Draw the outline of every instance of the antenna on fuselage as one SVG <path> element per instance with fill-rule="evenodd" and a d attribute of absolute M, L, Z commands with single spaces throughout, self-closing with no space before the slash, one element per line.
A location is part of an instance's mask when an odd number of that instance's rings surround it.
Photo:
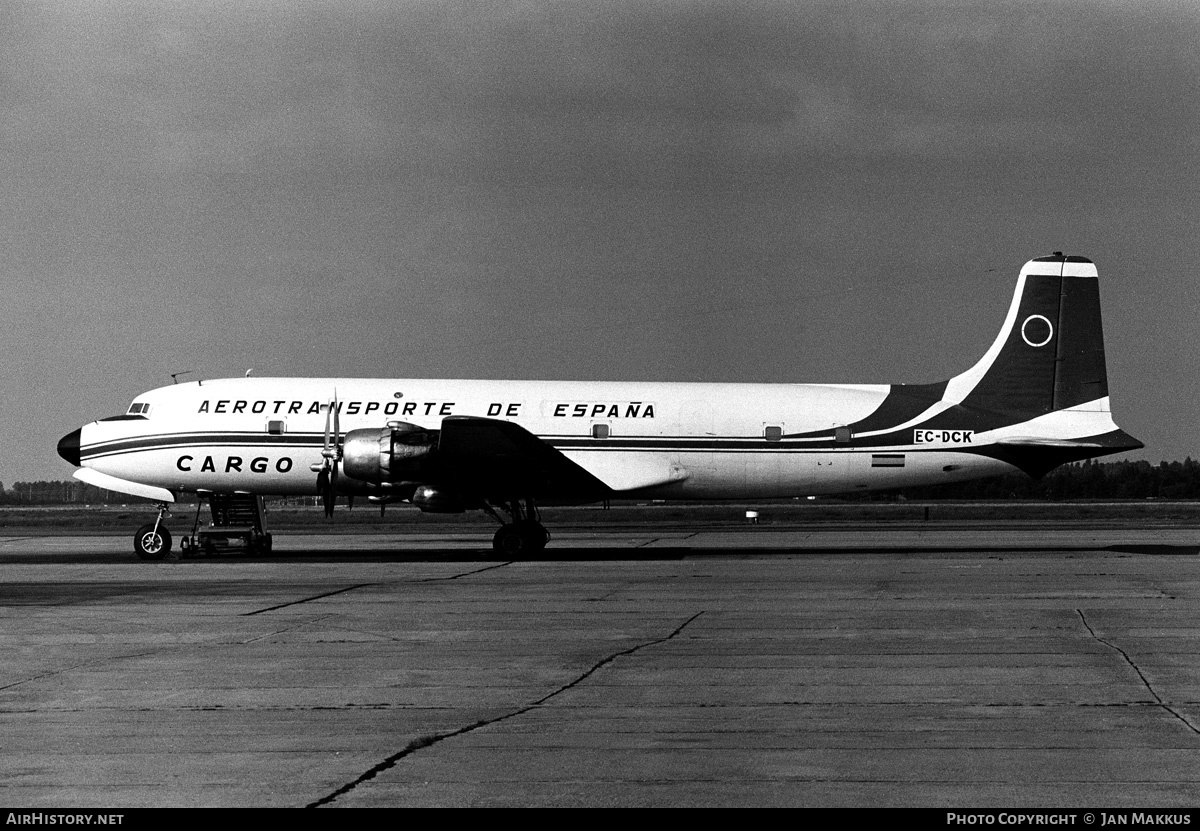
<path fill-rule="evenodd" d="M 190 374 L 194 372 L 194 370 L 188 370 L 169 374 L 172 379 L 174 385 L 178 383 L 178 378 L 185 375 Z"/>

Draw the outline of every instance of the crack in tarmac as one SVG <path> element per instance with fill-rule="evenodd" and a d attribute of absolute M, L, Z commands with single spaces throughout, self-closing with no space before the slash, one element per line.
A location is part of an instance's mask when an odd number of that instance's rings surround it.
<path fill-rule="evenodd" d="M 158 650 L 153 651 L 116 655 L 104 656 L 46 672 L 0 686 L 0 691 L 8 690 L 30 682 L 39 680 L 65 673 L 81 668 L 114 660 L 123 660 L 144 657 L 157 654 Z"/>
<path fill-rule="evenodd" d="M 501 563 L 491 564 L 481 568 L 452 575 L 443 577 L 426 578 L 415 582 L 434 582 L 454 580 L 479 574 L 492 570 L 512 565 L 514 561 L 507 561 Z"/>
<path fill-rule="evenodd" d="M 240 616 L 252 616 L 326 598 L 362 588 L 381 585 L 377 583 L 362 583 L 327 592 L 313 596 L 287 602 L 245 613 Z M 444 577 L 431 578 L 416 582 L 429 582 L 458 579 L 464 577 L 482 573 L 491 570 L 511 565 L 511 562 L 506 562 L 486 566 L 486 567 Z"/>
<path fill-rule="evenodd" d="M 449 739 L 525 714 L 561 694 L 577 686 L 602 668 L 620 657 L 631 655 L 641 650 L 667 642 L 678 636 L 683 630 L 702 615 L 702 610 L 687 619 L 668 635 L 616 652 L 602 659 L 569 683 L 533 702 L 508 713 L 492 718 L 480 720 L 472 724 L 452 731 L 421 737 L 411 742 L 400 751 L 388 757 L 352 781 L 304 807 L 318 807 L 332 803 L 336 799 L 393 767 L 402 759 L 420 750 Z"/>
<path fill-rule="evenodd" d="M 667 539 L 662 537 L 655 537 L 634 547 L 638 549 L 646 548 Z M 693 539 L 698 536 L 700 532 L 693 532 L 682 537 L 676 538 L 670 538 L 670 541 L 684 542 Z"/>
<path fill-rule="evenodd" d="M 1075 609 L 1089 634 L 1097 641 L 1118 653 L 1136 673 L 1145 687 L 1154 698 L 1157 705 L 1172 715 L 1194 733 L 1200 736 L 1200 730 L 1185 717 L 1162 699 L 1138 666 L 1125 651 L 1111 642 L 1097 635 L 1088 622 L 1084 613 L 1081 609 Z"/>
<path fill-rule="evenodd" d="M 242 645 L 246 645 L 274 637 L 287 632 L 306 627 L 312 624 L 327 620 L 336 616 L 333 612 L 321 615 L 309 620 L 302 621 L 286 627 L 243 640 L 236 642 Z"/>
<path fill-rule="evenodd" d="M 346 592 L 370 586 L 378 585 L 374 583 L 362 583 L 324 593 L 318 595 L 284 603 L 250 612 L 244 613 L 240 616 L 252 616 L 285 608 L 290 606 L 297 605 L 333 596 Z"/>

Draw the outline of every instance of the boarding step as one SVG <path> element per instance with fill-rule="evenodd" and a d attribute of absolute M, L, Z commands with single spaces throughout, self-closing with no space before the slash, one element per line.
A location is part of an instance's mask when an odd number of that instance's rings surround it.
<path fill-rule="evenodd" d="M 209 498 L 213 528 L 247 527 L 262 533 L 262 508 L 261 497 L 250 494 L 228 493 L 213 493 Z"/>

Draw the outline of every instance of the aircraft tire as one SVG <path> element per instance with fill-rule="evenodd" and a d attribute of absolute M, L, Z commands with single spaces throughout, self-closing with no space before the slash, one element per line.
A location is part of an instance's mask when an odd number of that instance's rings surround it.
<path fill-rule="evenodd" d="M 544 526 L 534 520 L 525 520 L 516 524 L 528 546 L 528 553 L 539 553 L 545 549 L 550 537 Z"/>
<path fill-rule="evenodd" d="M 543 550 L 549 536 L 541 525 L 535 522 L 523 521 L 504 525 L 496 533 L 493 539 L 493 548 L 496 553 L 509 558 L 518 558 L 535 554 Z"/>
<path fill-rule="evenodd" d="M 493 548 L 497 553 L 510 558 L 518 558 L 539 553 L 543 550 L 549 539 L 549 535 L 541 524 L 533 521 L 525 520 L 504 525 L 496 533 L 493 540 Z"/>
<path fill-rule="evenodd" d="M 147 524 L 138 529 L 134 537 L 134 552 L 142 560 L 161 560 L 170 552 L 172 542 L 170 533 L 164 526 L 159 525 L 156 533 L 154 524 Z"/>
<path fill-rule="evenodd" d="M 498 529 L 493 539 L 493 548 L 495 552 L 506 557 L 513 558 L 523 556 L 526 543 L 515 524 L 507 524 Z"/>

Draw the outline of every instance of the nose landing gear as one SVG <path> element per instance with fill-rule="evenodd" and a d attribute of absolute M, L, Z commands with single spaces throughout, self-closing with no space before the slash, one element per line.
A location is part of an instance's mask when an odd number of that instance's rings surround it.
<path fill-rule="evenodd" d="M 180 539 L 181 557 L 187 557 L 217 553 L 238 553 L 248 555 L 269 555 L 272 549 L 272 535 L 264 529 L 264 506 L 261 496 L 237 493 L 216 493 L 200 492 L 201 499 L 197 504 L 195 523 L 190 534 L 185 533 Z M 172 537 L 164 523 L 164 517 L 170 516 L 167 503 L 160 503 L 156 522 L 140 527 L 134 535 L 134 552 L 139 559 L 154 561 L 164 559 L 172 550 Z M 206 500 L 212 515 L 212 522 L 206 527 L 200 528 L 200 512 Z"/>
<path fill-rule="evenodd" d="M 138 529 L 134 536 L 134 553 L 142 560 L 161 560 L 171 551 L 172 541 L 170 533 L 162 523 L 164 517 L 170 515 L 166 503 L 160 503 L 155 523 L 145 525 Z"/>

